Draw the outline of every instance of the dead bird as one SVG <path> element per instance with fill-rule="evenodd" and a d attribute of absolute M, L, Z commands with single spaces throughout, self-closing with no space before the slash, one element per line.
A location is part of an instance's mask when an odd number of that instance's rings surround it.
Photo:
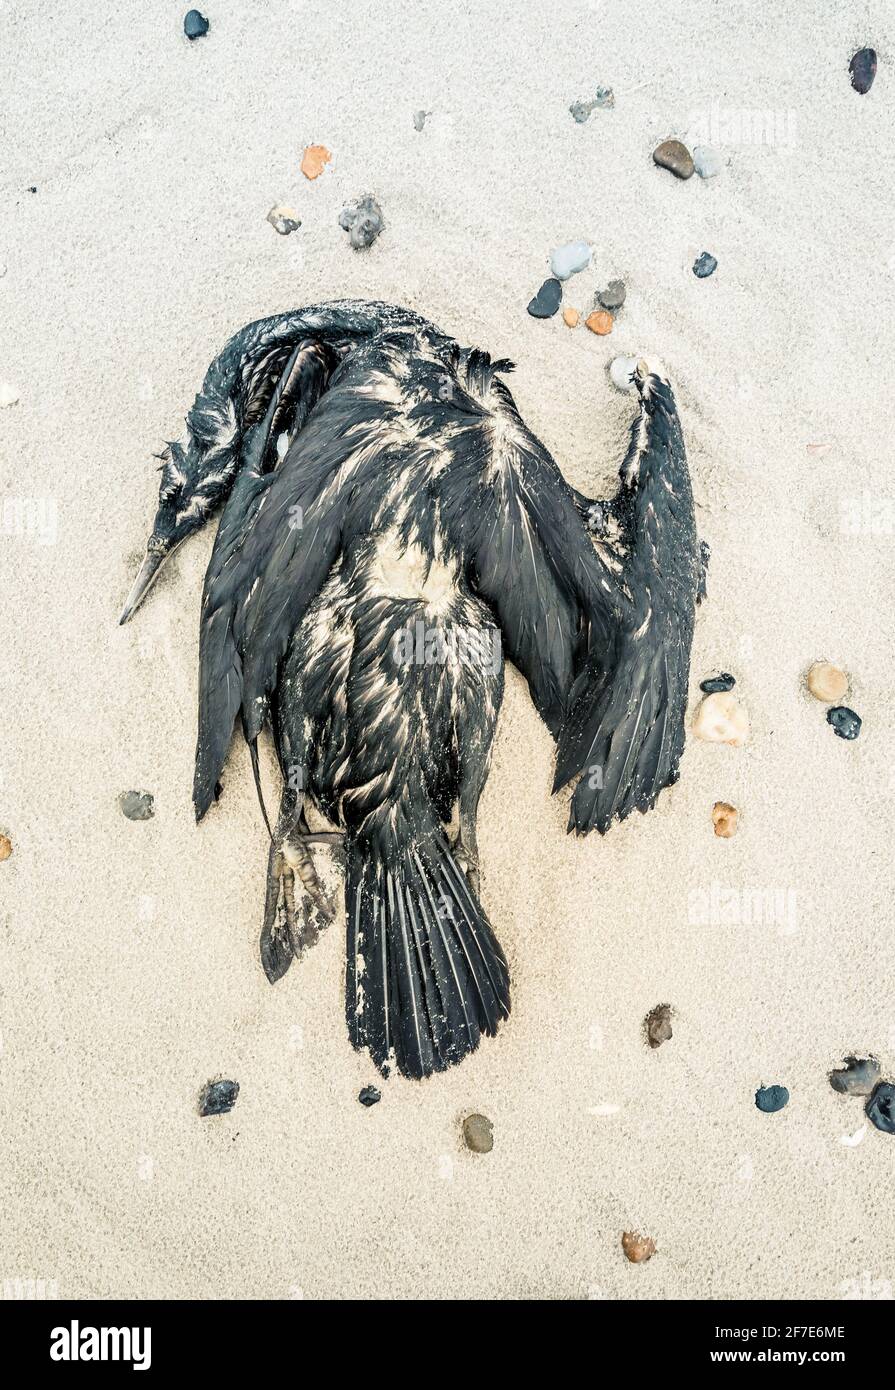
<path fill-rule="evenodd" d="M 194 798 L 198 820 L 212 804 L 237 717 L 251 749 L 269 721 L 283 779 L 282 799 L 271 841 L 261 955 L 269 979 L 277 980 L 314 936 L 308 904 L 325 920 L 334 914 L 315 870 L 314 846 L 321 838 L 340 843 L 346 863 L 346 1018 L 354 1047 L 367 1048 L 380 1069 L 419 1078 L 459 1062 L 510 1013 L 507 963 L 479 899 L 476 811 L 488 771 L 507 658 L 526 677 L 535 705 L 557 742 L 556 790 L 577 778 L 569 826 L 580 834 L 649 807 L 678 778 L 694 613 L 704 577 L 681 431 L 670 385 L 641 363 L 635 376 L 640 405 L 615 498 L 599 503 L 571 490 L 547 450 L 525 426 L 503 378 L 513 365 L 460 345 L 420 318 L 391 307 L 343 302 L 250 326 L 216 359 L 188 420 L 188 446 L 166 458 L 154 535 L 169 549 L 225 502 L 204 589 L 200 635 L 200 700 Z M 305 816 L 307 802 L 335 829 L 315 836 Z M 148 587 L 139 578 L 121 620 L 129 617 Z"/>

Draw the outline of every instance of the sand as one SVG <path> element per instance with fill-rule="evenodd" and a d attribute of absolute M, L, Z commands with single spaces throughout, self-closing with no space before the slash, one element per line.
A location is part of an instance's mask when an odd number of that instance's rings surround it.
<path fill-rule="evenodd" d="M 210 35 L 189 45 L 180 31 L 185 6 L 8 4 L 0 12 L 6 106 L 0 247 L 0 373 L 21 399 L 0 413 L 3 515 L 0 826 L 15 848 L 1 868 L 0 1267 L 7 1297 L 35 1279 L 62 1297 L 678 1299 L 891 1296 L 895 1272 L 891 1179 L 895 1140 L 870 1128 L 858 1144 L 862 1102 L 833 1093 L 826 1074 L 846 1051 L 875 1052 L 895 1075 L 892 975 L 892 329 L 895 292 L 892 21 L 878 6 L 810 4 L 772 17 L 736 0 L 659 3 L 636 15 L 625 4 L 309 3 L 209 0 Z M 703 533 L 713 548 L 709 598 L 696 625 L 692 681 L 731 670 L 753 727 L 743 749 L 688 742 L 679 783 L 650 815 L 578 843 L 565 834 L 566 799 L 550 799 L 551 744 L 517 675 L 510 677 L 480 823 L 484 902 L 511 963 L 515 1011 L 500 1035 L 454 1072 L 421 1085 L 392 1078 L 371 1110 L 356 1101 L 375 1069 L 349 1046 L 342 1013 L 344 943 L 338 926 L 275 988 L 257 962 L 266 850 L 244 748 L 233 749 L 223 801 L 197 829 L 191 813 L 199 597 L 212 534 L 184 546 L 131 626 L 115 626 L 155 510 L 155 449 L 177 436 L 207 363 L 237 326 L 266 314 L 346 294 L 404 302 L 466 341 L 515 359 L 518 404 L 576 486 L 605 492 L 618 465 L 634 404 L 606 376 L 616 352 L 653 355 L 675 379 Z M 555 245 L 584 237 L 595 245 L 592 268 L 569 282 L 564 302 L 588 313 L 597 288 L 623 277 L 628 303 L 609 338 L 525 314 Z M 864 729 L 855 744 L 836 739 L 802 677 L 821 658 L 845 666 Z M 717 145 L 726 164 L 718 180 L 681 183 L 650 163 L 653 146 L 668 137 Z M 382 203 L 387 229 L 369 253 L 353 253 L 337 219 L 344 202 L 372 191 Z M 231 1116 L 199 1119 L 198 1092 L 214 1076 L 242 1085 Z M 869 96 L 850 90 L 847 60 L 865 42 L 879 49 L 881 70 Z M 644 1015 L 663 1001 L 674 1006 L 674 1038 L 652 1052 L 640 1033 Z M 459 1125 L 471 1110 L 494 1121 L 493 1152 L 467 1154 Z M 155 794 L 155 818 L 132 824 L 116 802 L 131 787 Z M 567 106 L 611 85 L 617 104 L 575 125 Z M 623 1230 L 651 1235 L 659 1253 L 635 1267 L 620 1253 Z M 313 184 L 298 173 L 302 149 L 324 142 L 333 162 Z M 741 811 L 737 837 L 715 838 L 710 809 L 722 799 Z M 264 219 L 275 202 L 296 207 L 303 227 L 281 238 Z M 782 1113 L 759 1114 L 753 1092 L 776 1082 L 792 1092 Z M 719 258 L 714 277 L 698 281 L 690 266 L 703 249 Z"/>

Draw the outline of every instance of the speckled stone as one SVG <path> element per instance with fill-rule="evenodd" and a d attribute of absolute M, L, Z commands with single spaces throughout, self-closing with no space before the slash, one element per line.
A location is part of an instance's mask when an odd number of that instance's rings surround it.
<path fill-rule="evenodd" d="M 710 179 L 720 175 L 723 168 L 723 162 L 720 153 L 711 147 L 707 146 L 696 146 L 693 151 L 693 161 L 696 172 L 702 179 Z"/>
<path fill-rule="evenodd" d="M 872 86 L 876 75 L 877 67 L 877 55 L 875 50 L 871 48 L 863 48 L 855 53 L 850 62 L 849 69 L 853 89 L 860 94 L 866 94 Z"/>
<path fill-rule="evenodd" d="M 645 1262 L 652 1258 L 657 1249 L 655 1242 L 652 1238 L 633 1232 L 624 1232 L 621 1241 L 623 1251 L 628 1261 L 635 1264 Z"/>
<path fill-rule="evenodd" d="M 709 253 L 704 251 L 697 258 L 693 265 L 693 273 L 698 278 L 707 278 L 713 274 L 718 264 L 717 259 Z"/>
<path fill-rule="evenodd" d="M 644 1021 L 644 1028 L 648 1044 L 651 1049 L 656 1049 L 673 1037 L 672 1022 L 672 1009 L 669 1004 L 664 1003 L 654 1007 L 646 1017 Z"/>
<path fill-rule="evenodd" d="M 862 723 L 860 716 L 853 710 L 848 707 L 839 705 L 829 709 L 826 716 L 828 722 L 840 738 L 850 741 L 857 739 L 861 731 Z"/>
<path fill-rule="evenodd" d="M 366 1086 L 359 1091 L 358 1099 L 361 1105 L 368 1108 L 378 1103 L 381 1099 L 381 1093 L 375 1086 Z"/>
<path fill-rule="evenodd" d="M 839 1093 L 856 1096 L 870 1096 L 879 1081 L 880 1071 L 880 1063 L 875 1057 L 860 1058 L 850 1055 L 844 1058 L 844 1067 L 830 1071 L 829 1078 L 832 1088 Z"/>
<path fill-rule="evenodd" d="M 480 1154 L 490 1153 L 493 1148 L 493 1126 L 491 1121 L 483 1115 L 475 1113 L 464 1118 L 462 1128 L 463 1138 L 467 1148 L 472 1152 Z"/>
<path fill-rule="evenodd" d="M 349 232 L 350 245 L 356 250 L 365 249 L 372 245 L 383 229 L 383 217 L 381 207 L 373 195 L 367 195 L 343 207 L 339 219 L 339 225 Z"/>
<path fill-rule="evenodd" d="M 764 1113 L 774 1113 L 784 1108 L 789 1103 L 790 1093 L 785 1086 L 775 1084 L 770 1086 L 760 1088 L 755 1094 L 755 1103 L 757 1108 Z"/>
<path fill-rule="evenodd" d="M 653 160 L 657 166 L 667 169 L 678 178 L 684 180 L 689 179 L 695 171 L 693 158 L 682 142 L 673 139 L 662 142 L 653 152 Z"/>
<path fill-rule="evenodd" d="M 220 1080 L 206 1084 L 201 1094 L 199 1112 L 202 1117 L 226 1114 L 233 1109 L 239 1092 L 239 1083 L 229 1080 Z"/>
<path fill-rule="evenodd" d="M 301 226 L 301 220 L 295 210 L 288 206 L 276 205 L 269 210 L 266 219 L 280 235 L 289 235 Z"/>
<path fill-rule="evenodd" d="M 891 1134 L 895 1133 L 895 1085 L 889 1082 L 882 1082 L 876 1088 L 865 1106 L 865 1112 L 873 1125 L 882 1132 Z"/>
<path fill-rule="evenodd" d="M 205 35 L 209 30 L 210 24 L 207 18 L 196 9 L 192 9 L 184 16 L 184 32 L 187 38 L 192 41 Z"/>
<path fill-rule="evenodd" d="M 133 821 L 145 821 L 151 819 L 154 814 L 154 797 L 150 792 L 130 790 L 121 794 L 119 798 L 119 806 L 124 816 Z"/>

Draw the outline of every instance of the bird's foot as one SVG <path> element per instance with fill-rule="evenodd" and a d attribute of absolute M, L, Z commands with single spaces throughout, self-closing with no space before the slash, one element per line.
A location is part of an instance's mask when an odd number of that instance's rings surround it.
<path fill-rule="evenodd" d="M 335 919 L 335 904 L 321 886 L 307 841 L 317 842 L 330 838 L 293 832 L 272 841 L 269 858 L 267 893 L 261 940 L 261 961 L 271 984 L 284 975 L 292 960 L 317 942 L 321 931 Z M 303 889 L 296 902 L 296 879 Z"/>

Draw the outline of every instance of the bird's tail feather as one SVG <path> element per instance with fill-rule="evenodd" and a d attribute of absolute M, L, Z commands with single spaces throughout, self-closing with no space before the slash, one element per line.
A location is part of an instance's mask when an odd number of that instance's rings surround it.
<path fill-rule="evenodd" d="M 382 1071 L 393 1063 L 403 1075 L 419 1078 L 454 1065 L 477 1047 L 482 1034 L 493 1035 L 510 1010 L 508 964 L 480 905 L 455 860 L 440 826 L 418 837 L 399 837 L 394 831 L 380 826 L 374 835 L 359 833 L 348 836 L 346 901 L 347 935 L 346 1011 L 350 1037 L 356 1049 L 366 1048 Z"/>

